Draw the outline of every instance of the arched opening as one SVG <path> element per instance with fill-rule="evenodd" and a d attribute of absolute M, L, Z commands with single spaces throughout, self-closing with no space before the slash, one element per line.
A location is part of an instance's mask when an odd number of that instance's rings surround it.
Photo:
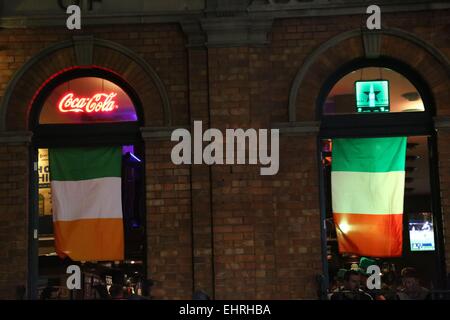
<path fill-rule="evenodd" d="M 400 271 L 406 267 L 414 267 L 420 276 L 421 284 L 433 293 L 445 287 L 442 225 L 437 168 L 436 138 L 431 119 L 435 113 L 433 98 L 427 85 L 416 72 L 404 63 L 388 58 L 374 60 L 358 59 L 343 66 L 325 81 L 317 101 L 317 117 L 321 122 L 319 141 L 322 222 L 324 227 L 322 236 L 324 267 L 326 273 L 328 294 L 341 285 L 344 270 L 354 269 L 363 274 L 361 286 L 366 286 L 368 261 L 380 267 L 383 286 L 381 292 L 371 291 L 372 297 L 382 294 L 387 298 L 395 298 L 396 291 L 401 285 Z M 399 142 L 397 150 L 392 146 Z"/>
<path fill-rule="evenodd" d="M 134 90 L 118 75 L 108 70 L 97 68 L 75 68 L 54 76 L 41 86 L 33 99 L 29 116 L 29 128 L 33 133 L 33 142 L 37 144 L 43 143 L 55 145 L 80 144 L 87 144 L 91 145 L 109 143 L 113 141 L 125 143 L 139 138 L 139 127 L 143 125 L 143 113 L 140 100 Z M 107 104 L 113 100 L 118 107 L 111 110 L 93 110 L 105 101 Z M 66 104 L 60 107 L 66 110 L 60 110 L 59 102 Z M 111 93 L 113 97 L 108 97 Z"/>
<path fill-rule="evenodd" d="M 424 112 L 425 108 L 421 97 L 416 87 L 405 77 L 401 74 L 391 69 L 383 67 L 363 67 L 348 73 L 335 83 L 328 95 L 323 107 L 322 115 L 348 114 L 369 113 L 378 113 L 419 112 Z"/>
<path fill-rule="evenodd" d="M 146 278 L 146 251 L 144 157 L 145 153 L 139 130 L 143 122 L 141 104 L 136 93 L 120 76 L 107 70 L 96 68 L 75 68 L 56 75 L 43 84 L 33 99 L 29 116 L 29 127 L 33 134 L 31 153 L 33 166 L 30 184 L 30 228 L 35 236 L 30 241 L 30 268 L 29 281 L 31 298 L 62 299 L 88 299 L 105 298 L 111 284 L 115 284 L 135 293 L 141 288 Z M 68 276 L 66 272 L 68 265 L 78 265 L 81 271 L 80 286 L 79 290 L 68 290 L 66 282 Z"/>
<path fill-rule="evenodd" d="M 356 59 L 341 66 L 324 82 L 316 101 L 316 118 L 321 121 L 321 134 L 370 136 L 379 135 L 397 135 L 412 132 L 427 134 L 433 132 L 433 117 L 435 113 L 435 105 L 433 97 L 427 83 L 408 65 L 400 61 L 390 58 L 385 57 L 371 60 L 363 59 Z M 391 98 L 389 112 L 358 112 L 356 104 L 356 83 L 350 80 L 365 80 L 373 81 L 380 80 L 380 76 L 387 80 L 391 78 L 389 94 Z M 339 90 L 343 90 L 351 95 L 349 111 L 335 112 L 330 112 L 327 106 L 331 99 L 336 99 L 335 95 L 330 97 L 329 93 L 336 95 Z M 410 97 L 406 98 L 402 95 L 415 91 L 423 108 L 414 112 L 403 112 Z M 348 87 L 344 89 L 340 89 L 339 86 L 345 83 Z M 364 70 L 368 71 L 365 75 Z"/>

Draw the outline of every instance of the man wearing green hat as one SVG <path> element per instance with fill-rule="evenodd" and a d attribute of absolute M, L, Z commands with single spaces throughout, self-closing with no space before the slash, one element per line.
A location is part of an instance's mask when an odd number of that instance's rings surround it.
<path fill-rule="evenodd" d="M 380 289 L 369 289 L 367 286 L 367 282 L 368 278 L 371 274 L 367 272 L 368 268 L 373 265 L 377 265 L 377 262 L 374 260 L 366 257 L 362 257 L 360 258 L 359 267 L 359 271 L 361 275 L 362 290 L 369 294 L 374 300 L 386 300 L 382 293 Z"/>

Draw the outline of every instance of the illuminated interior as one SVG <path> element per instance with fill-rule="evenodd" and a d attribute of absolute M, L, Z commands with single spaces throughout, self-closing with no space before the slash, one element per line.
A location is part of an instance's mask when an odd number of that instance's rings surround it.
<path fill-rule="evenodd" d="M 433 271 L 437 268 L 436 263 L 436 250 L 431 191 L 429 151 L 429 136 L 409 136 L 407 140 L 407 146 L 405 164 L 405 178 L 403 224 L 402 238 L 403 242 L 402 256 L 395 258 L 389 258 L 366 256 L 375 260 L 381 268 L 383 281 L 389 281 L 385 278 L 391 276 L 406 266 L 415 266 L 423 275 L 423 282 L 426 287 L 432 287 L 437 280 L 436 275 Z M 345 234 L 353 231 L 355 226 L 343 221 L 337 226 L 333 218 L 331 182 L 331 175 L 333 139 L 323 139 L 322 144 L 322 168 L 324 178 L 323 182 L 326 198 L 325 202 L 326 206 L 327 257 L 329 273 L 330 287 L 336 286 L 337 274 L 340 269 L 350 269 L 357 265 L 362 257 L 351 253 L 339 253 L 336 229 Z M 389 280 L 394 284 L 400 280 L 394 278 Z"/>
<path fill-rule="evenodd" d="M 418 91 L 410 81 L 402 75 L 388 68 L 372 67 L 367 67 L 356 70 L 349 73 L 340 79 L 333 87 L 328 95 L 325 103 L 323 107 L 323 113 L 327 115 L 338 114 L 353 114 L 358 113 L 356 102 L 356 96 L 355 83 L 359 81 L 364 81 L 387 80 L 389 84 L 389 113 L 406 112 L 421 112 L 425 111 L 423 102 Z"/>
<path fill-rule="evenodd" d="M 43 291 L 50 286 L 59 294 L 51 299 L 70 299 L 70 293 L 65 284 L 66 276 L 65 269 L 68 264 L 78 264 L 83 272 L 82 290 L 78 291 L 77 299 L 99 299 L 104 298 L 101 290 L 105 284 L 108 289 L 113 280 L 117 283 L 122 283 L 129 290 L 134 290 L 145 276 L 145 254 L 144 250 L 145 236 L 144 211 L 140 205 L 143 199 L 143 193 L 138 191 L 143 182 L 142 163 L 140 152 L 134 145 L 123 145 L 122 150 L 122 198 L 125 241 L 125 261 L 90 261 L 80 262 L 72 261 L 68 258 L 62 259 L 58 257 L 55 248 L 55 239 L 53 223 L 51 175 L 49 164 L 48 148 L 38 148 L 38 201 L 39 223 L 38 245 L 39 259 L 39 281 L 38 288 L 39 296 L 42 297 Z"/>
<path fill-rule="evenodd" d="M 402 236 L 403 244 L 401 256 L 388 258 L 368 255 L 364 258 L 374 259 L 381 268 L 383 281 L 399 286 L 399 279 L 393 276 L 406 266 L 413 266 L 419 271 L 423 278 L 423 285 L 429 289 L 438 283 L 437 270 L 438 254 L 436 250 L 436 237 L 432 199 L 432 182 L 430 176 L 432 164 L 430 160 L 431 137 L 427 135 L 407 136 L 407 146 L 405 164 L 405 175 Z M 328 95 L 322 107 L 323 115 L 357 115 L 366 112 L 370 113 L 381 112 L 390 113 L 421 112 L 425 111 L 424 103 L 417 88 L 406 78 L 397 72 L 387 68 L 373 67 L 366 67 L 348 73 L 335 83 Z M 341 221 L 338 226 L 333 219 L 331 180 L 331 166 L 333 162 L 332 150 L 334 138 L 322 139 L 322 162 L 323 184 L 325 196 L 327 255 L 330 288 L 334 290 L 339 283 L 338 271 L 344 269 L 357 269 L 362 257 L 350 252 L 339 252 L 336 228 L 343 234 L 351 233 L 357 226 L 351 224 L 346 221 Z M 377 100 L 377 95 L 384 89 L 383 98 Z M 359 83 L 368 84 L 362 89 L 357 89 Z M 381 101 L 378 110 L 369 110 Z M 362 103 L 363 110 L 357 108 Z M 387 109 L 385 97 L 388 97 Z M 386 119 L 386 128 L 390 125 Z M 359 136 L 350 136 L 355 139 Z"/>

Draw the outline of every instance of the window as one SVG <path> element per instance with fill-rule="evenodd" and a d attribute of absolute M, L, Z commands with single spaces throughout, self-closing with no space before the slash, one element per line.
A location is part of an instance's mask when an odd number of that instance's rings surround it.
<path fill-rule="evenodd" d="M 83 299 L 106 298 L 109 281 L 125 286 L 128 292 L 137 291 L 142 285 L 142 279 L 146 279 L 146 230 L 144 168 L 144 150 L 140 136 L 139 128 L 142 124 L 142 112 L 140 100 L 131 86 L 117 75 L 106 70 L 93 68 L 75 68 L 49 79 L 36 95 L 32 103 L 29 126 L 33 133 L 33 161 L 37 162 L 38 172 L 32 171 L 31 182 L 33 186 L 30 221 L 32 228 L 38 230 L 38 238 L 34 240 L 30 250 L 31 264 L 31 296 L 49 299 Z M 112 147 L 121 147 L 121 196 L 124 239 L 124 259 L 120 261 L 73 261 L 68 257 L 59 257 L 56 252 L 54 223 L 53 219 L 57 202 L 51 201 L 55 193 L 51 183 L 52 175 L 48 153 L 59 148 L 100 148 Z M 81 290 L 70 293 L 64 284 L 67 278 L 66 269 L 69 264 L 76 264 L 80 266 L 83 277 Z"/>
<path fill-rule="evenodd" d="M 400 270 L 405 267 L 415 267 L 420 274 L 423 286 L 438 288 L 443 284 L 444 270 L 440 251 L 442 225 L 438 187 L 435 134 L 432 117 L 435 113 L 434 102 L 427 83 L 409 66 L 389 58 L 384 57 L 373 60 L 358 59 L 342 66 L 324 82 L 317 100 L 317 117 L 320 121 L 320 140 L 322 219 L 322 223 L 326 226 L 323 239 L 324 268 L 328 270 L 329 290 L 340 283 L 343 269 L 359 268 L 365 258 L 373 259 L 381 268 L 384 282 L 394 288 L 399 284 Z M 402 238 L 402 255 L 397 257 L 388 257 L 376 254 L 366 254 L 359 256 L 350 250 L 339 250 L 332 200 L 331 169 L 333 161 L 333 146 L 337 139 L 384 138 L 390 137 L 407 137 L 404 184 L 402 228 L 395 232 Z M 347 224 L 345 229 L 349 230 L 353 227 Z M 341 233 L 346 231 L 339 226 Z"/>

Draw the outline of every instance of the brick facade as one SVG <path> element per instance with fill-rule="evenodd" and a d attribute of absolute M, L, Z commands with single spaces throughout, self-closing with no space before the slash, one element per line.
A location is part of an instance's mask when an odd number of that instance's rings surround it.
<path fill-rule="evenodd" d="M 218 299 L 291 299 L 318 298 L 316 276 L 322 273 L 320 226 L 319 182 L 316 133 L 306 133 L 298 136 L 282 135 L 280 139 L 280 170 L 276 176 L 259 176 L 259 166 L 215 165 L 174 166 L 169 158 L 173 144 L 169 139 L 145 139 L 148 253 L 148 272 L 168 299 L 189 299 L 194 289 L 203 289 Z M 187 47 L 185 36 L 177 24 L 161 24 L 89 27 L 71 32 L 63 28 L 0 29 L 0 101 L 3 97 L 14 74 L 42 50 L 63 41 L 71 41 L 73 35 L 91 35 L 126 47 L 151 66 L 163 84 L 169 100 L 170 112 L 165 111 L 164 97 L 156 81 L 135 59 L 111 47 L 94 44 L 92 64 L 117 73 L 134 88 L 142 102 L 146 127 L 191 127 L 194 120 L 203 120 L 203 128 L 271 128 L 274 124 L 289 121 L 289 95 L 295 76 L 313 50 L 340 33 L 359 28 L 366 22 L 359 16 L 339 16 L 335 17 L 310 17 L 276 20 L 273 25 L 269 45 L 262 47 Z M 28 145 L 5 141 L 0 144 L 0 240 L 0 298 L 14 298 L 15 286 L 26 283 L 28 235 L 28 190 L 29 184 Z M 77 66 L 77 58 L 72 45 L 49 52 L 47 56 L 31 65 L 18 79 L 9 98 L 7 110 L 3 110 L 5 131 L 10 133 L 28 131 L 30 101 L 51 75 Z M 432 91 L 438 116 L 450 116 L 450 85 L 448 69 L 429 52 L 416 43 L 384 33 L 381 37 L 381 54 L 407 63 L 423 77 Z M 364 46 L 361 36 L 350 38 L 335 44 L 312 61 L 305 78 L 300 84 L 295 105 L 296 121 L 316 121 L 316 101 L 322 84 L 339 66 L 356 58 L 364 58 Z M 383 27 L 401 29 L 424 41 L 450 59 L 450 10 L 384 14 Z M 444 129 L 438 136 L 440 182 L 446 244 L 446 256 L 450 258 L 450 192 L 450 154 L 446 151 L 450 136 Z"/>
<path fill-rule="evenodd" d="M 16 143 L 0 146 L 0 209 L 2 213 L 0 217 L 1 224 L 0 229 L 0 238 L 2 244 L 0 250 L 0 299 L 16 298 L 16 287 L 21 285 L 26 286 L 27 279 L 28 235 L 28 149 L 26 145 Z"/>

